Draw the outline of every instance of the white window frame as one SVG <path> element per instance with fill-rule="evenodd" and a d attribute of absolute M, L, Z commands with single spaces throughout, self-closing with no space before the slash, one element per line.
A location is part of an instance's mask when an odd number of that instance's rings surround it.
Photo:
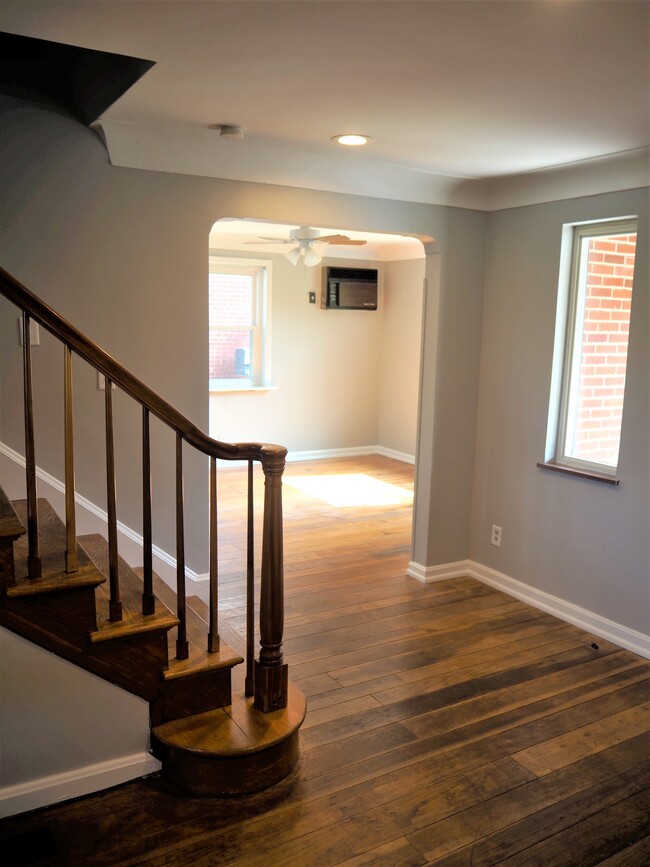
<path fill-rule="evenodd" d="M 252 297 L 250 379 L 235 378 L 231 379 L 210 379 L 209 393 L 238 391 L 243 392 L 264 390 L 271 388 L 271 356 L 270 352 L 271 330 L 271 300 L 272 262 L 266 259 L 225 257 L 211 253 L 209 257 L 209 273 L 243 274 L 252 276 L 254 289 Z M 209 331 L 243 331 L 242 326 L 209 326 Z"/>
<path fill-rule="evenodd" d="M 554 356 L 546 450 L 546 460 L 549 464 L 598 475 L 615 476 L 618 466 L 584 460 L 566 454 L 567 439 L 575 425 L 576 407 L 578 396 L 577 379 L 579 372 L 583 333 L 586 284 L 585 273 L 588 262 L 583 254 L 588 240 L 595 237 L 638 233 L 638 222 L 635 215 L 583 223 L 569 224 L 563 227 Z"/>

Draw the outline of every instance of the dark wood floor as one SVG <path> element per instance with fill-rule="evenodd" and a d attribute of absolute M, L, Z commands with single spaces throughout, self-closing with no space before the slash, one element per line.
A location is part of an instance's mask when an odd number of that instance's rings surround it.
<path fill-rule="evenodd" d="M 286 650 L 291 677 L 309 696 L 308 716 L 301 733 L 301 761 L 297 771 L 271 791 L 230 800 L 183 798 L 156 776 L 0 824 L 1 833 L 53 832 L 69 863 L 76 865 L 319 865 L 545 865 L 645 865 L 650 863 L 650 664 L 639 657 L 466 577 L 424 586 L 404 574 L 409 557 L 411 503 L 356 506 L 328 505 L 292 487 L 292 477 L 320 477 L 324 464 L 289 464 L 284 495 L 286 526 Z M 241 472 L 222 473 L 222 603 L 225 640 L 241 641 L 243 618 L 241 564 L 243 537 L 239 531 Z M 412 491 L 412 468 L 380 457 L 327 462 L 328 473 L 364 475 Z"/>

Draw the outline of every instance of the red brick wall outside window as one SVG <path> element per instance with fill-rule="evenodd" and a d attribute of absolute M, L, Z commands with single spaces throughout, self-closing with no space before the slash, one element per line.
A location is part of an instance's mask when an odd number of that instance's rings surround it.
<path fill-rule="evenodd" d="M 611 466 L 617 466 L 624 394 L 636 239 L 636 233 L 588 238 L 583 243 L 588 245 L 584 293 L 584 317 L 580 350 L 578 390 L 575 405 L 575 426 L 573 430 L 573 441 L 566 444 L 566 455 L 579 459 Z"/>
<path fill-rule="evenodd" d="M 210 380 L 229 379 L 250 379 L 250 371 L 252 322 L 254 282 L 253 276 L 248 274 L 210 273 L 209 278 L 209 376 Z M 237 364 L 237 350 L 244 350 L 243 361 Z"/>

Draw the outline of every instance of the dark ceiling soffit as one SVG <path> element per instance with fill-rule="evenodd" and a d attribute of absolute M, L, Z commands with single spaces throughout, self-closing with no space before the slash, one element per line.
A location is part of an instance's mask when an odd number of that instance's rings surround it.
<path fill-rule="evenodd" d="M 12 34 L 0 33 L 0 92 L 51 107 L 58 107 L 88 126 L 96 120 L 156 63 L 152 61 Z"/>

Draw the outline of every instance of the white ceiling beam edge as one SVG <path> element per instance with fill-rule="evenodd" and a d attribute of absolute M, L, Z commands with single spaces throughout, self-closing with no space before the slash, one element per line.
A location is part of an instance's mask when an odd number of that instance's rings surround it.
<path fill-rule="evenodd" d="M 157 128 L 105 119 L 95 125 L 105 142 L 111 162 L 115 166 L 301 188 L 425 204 L 450 206 L 489 211 L 648 186 L 650 182 L 649 150 L 645 148 L 526 173 L 497 178 L 477 179 L 452 177 L 387 165 L 362 163 L 354 159 L 354 154 L 328 154 L 294 150 L 246 141 L 222 141 L 213 130 Z"/>

